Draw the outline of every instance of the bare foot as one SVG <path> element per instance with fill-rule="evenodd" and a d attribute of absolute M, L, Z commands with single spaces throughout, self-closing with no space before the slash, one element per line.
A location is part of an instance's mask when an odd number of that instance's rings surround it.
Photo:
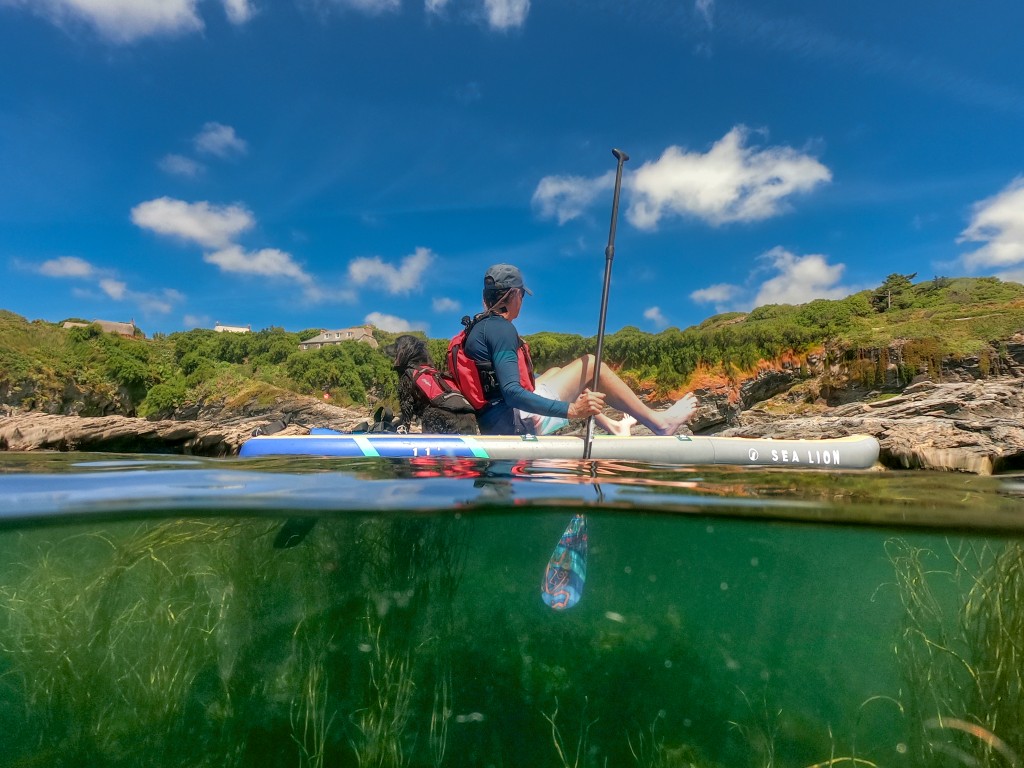
<path fill-rule="evenodd" d="M 625 414 L 622 419 L 617 421 L 608 419 L 605 429 L 609 434 L 619 436 L 631 436 L 631 429 L 637 422 L 636 418 L 629 414 Z"/>
<path fill-rule="evenodd" d="M 651 430 L 659 435 L 674 435 L 678 429 L 689 421 L 695 414 L 697 407 L 697 401 L 693 393 L 688 393 L 668 409 L 657 413 L 659 427 Z"/>

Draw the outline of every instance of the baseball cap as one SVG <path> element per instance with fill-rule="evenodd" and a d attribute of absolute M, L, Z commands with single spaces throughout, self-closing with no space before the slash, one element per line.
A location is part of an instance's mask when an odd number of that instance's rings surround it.
<path fill-rule="evenodd" d="M 497 264 L 492 266 L 486 271 L 484 279 L 484 289 L 504 289 L 521 288 L 532 296 L 532 292 L 525 286 L 521 272 L 517 267 L 509 264 Z"/>

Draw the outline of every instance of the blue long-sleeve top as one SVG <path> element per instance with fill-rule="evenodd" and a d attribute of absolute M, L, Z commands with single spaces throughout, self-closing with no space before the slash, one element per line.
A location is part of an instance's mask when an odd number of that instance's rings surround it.
<path fill-rule="evenodd" d="M 521 385 L 517 353 L 519 336 L 513 324 L 502 316 L 492 315 L 479 320 L 470 330 L 465 343 L 465 351 L 468 357 L 479 362 L 492 362 L 503 398 L 484 407 L 476 416 L 482 434 L 517 434 L 514 408 L 530 413 L 567 418 L 570 403 L 539 396 Z"/>

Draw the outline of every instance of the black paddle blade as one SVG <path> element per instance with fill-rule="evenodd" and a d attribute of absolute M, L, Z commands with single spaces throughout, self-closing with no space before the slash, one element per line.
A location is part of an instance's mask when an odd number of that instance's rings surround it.
<path fill-rule="evenodd" d="M 318 518 L 288 518 L 276 536 L 273 545 L 274 549 L 284 549 L 294 547 L 301 543 L 316 524 Z"/>

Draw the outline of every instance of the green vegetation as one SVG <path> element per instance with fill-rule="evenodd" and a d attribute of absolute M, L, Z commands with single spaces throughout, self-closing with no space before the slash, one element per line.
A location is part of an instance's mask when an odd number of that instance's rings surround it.
<path fill-rule="evenodd" d="M 909 765 L 942 765 L 946 755 L 958 755 L 957 763 L 990 767 L 1021 764 L 1018 756 L 1024 753 L 1024 738 L 1018 725 L 1024 698 L 1024 676 L 1019 639 L 1024 628 L 1024 549 L 1019 542 L 950 546 L 954 569 L 936 568 L 937 554 L 894 539 L 888 547 L 904 609 L 904 626 L 896 649 L 907 691 L 899 709 L 913 726 L 909 732 Z"/>
<path fill-rule="evenodd" d="M 756 370 L 759 364 L 788 358 L 802 365 L 810 354 L 820 354 L 830 363 L 842 363 L 849 377 L 870 389 L 905 384 L 924 370 L 941 376 L 942 366 L 975 357 L 980 375 L 999 374 L 1005 361 L 1005 342 L 1024 329 L 1024 286 L 991 278 L 936 278 L 914 284 L 914 275 L 892 274 L 877 290 L 861 292 L 840 300 L 816 300 L 803 305 L 765 305 L 746 314 L 734 312 L 717 315 L 687 329 L 670 328 L 654 335 L 629 326 L 605 337 L 605 358 L 631 383 L 662 394 L 680 390 L 705 374 L 735 383 Z M 356 341 L 304 352 L 297 345 L 320 332 L 312 328 L 295 333 L 274 326 L 251 334 L 218 333 L 201 328 L 151 339 L 130 339 L 103 332 L 97 325 L 70 329 L 0 310 L 0 402 L 30 409 L 91 415 L 111 413 L 160 417 L 184 407 L 238 397 L 243 390 L 258 398 L 260 387 L 316 395 L 329 392 L 337 404 L 395 403 L 396 377 L 384 352 Z M 546 332 L 528 337 L 538 371 L 565 363 L 595 348 L 594 338 Z M 427 339 L 434 361 L 442 365 L 448 339 Z M 396 335 L 376 330 L 375 337 L 383 348 Z"/>

